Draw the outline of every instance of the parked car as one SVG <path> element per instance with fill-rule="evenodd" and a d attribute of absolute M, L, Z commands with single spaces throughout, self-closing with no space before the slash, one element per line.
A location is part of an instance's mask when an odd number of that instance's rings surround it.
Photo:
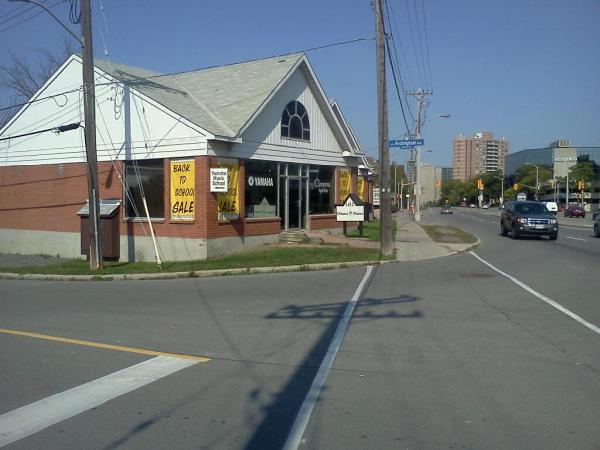
<path fill-rule="evenodd" d="M 586 213 L 585 209 L 580 206 L 576 205 L 570 205 L 565 209 L 564 213 L 564 217 L 578 217 L 585 218 Z"/>
<path fill-rule="evenodd" d="M 451 206 L 447 204 L 446 204 L 441 207 L 441 214 L 453 214 L 453 212 Z"/>
<path fill-rule="evenodd" d="M 482 206 L 482 209 L 489 209 L 489 205 L 488 203 L 484 203 Z"/>
<path fill-rule="evenodd" d="M 476 208 L 476 204 L 474 203 L 472 203 L 468 206 L 471 208 Z"/>
<path fill-rule="evenodd" d="M 467 207 L 467 203 L 463 201 L 461 202 L 460 202 L 459 206 L 462 207 Z"/>
<path fill-rule="evenodd" d="M 501 233 L 504 237 L 510 232 L 513 240 L 523 235 L 548 236 L 550 240 L 556 240 L 558 236 L 559 227 L 557 219 L 548 210 L 543 203 L 535 201 L 508 201 L 501 215 Z"/>

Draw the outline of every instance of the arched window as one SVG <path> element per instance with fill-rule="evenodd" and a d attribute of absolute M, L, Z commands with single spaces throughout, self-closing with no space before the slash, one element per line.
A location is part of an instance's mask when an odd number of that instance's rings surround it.
<path fill-rule="evenodd" d="M 308 141 L 310 140 L 310 126 L 307 112 L 304 106 L 299 101 L 290 101 L 287 105 L 282 114 L 281 125 L 281 136 L 284 138 L 298 139 Z"/>

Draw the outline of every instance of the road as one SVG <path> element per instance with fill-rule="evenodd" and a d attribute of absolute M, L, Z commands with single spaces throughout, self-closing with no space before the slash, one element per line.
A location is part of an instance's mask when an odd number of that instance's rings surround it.
<path fill-rule="evenodd" d="M 424 223 L 454 224 L 480 237 L 481 245 L 472 252 L 428 261 L 391 263 L 373 269 L 359 268 L 314 272 L 136 282 L 41 282 L 0 280 L 0 444 L 10 449 L 277 449 L 284 448 L 319 449 L 600 449 L 600 335 L 592 328 L 600 326 L 597 268 L 600 261 L 600 240 L 592 239 L 590 230 L 562 227 L 557 242 L 544 239 L 511 240 L 500 236 L 497 216 L 463 209 L 450 216 L 441 216 L 432 210 L 423 213 Z M 561 311 L 535 294 L 562 306 Z M 346 325 L 343 316 L 352 312 L 352 318 Z"/>

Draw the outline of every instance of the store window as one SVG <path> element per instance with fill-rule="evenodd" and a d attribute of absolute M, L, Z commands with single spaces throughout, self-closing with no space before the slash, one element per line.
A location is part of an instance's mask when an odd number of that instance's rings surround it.
<path fill-rule="evenodd" d="M 335 168 L 326 166 L 310 166 L 309 189 L 309 214 L 327 214 L 333 212 L 333 199 L 332 182 Z"/>
<path fill-rule="evenodd" d="M 164 165 L 162 159 L 153 159 L 151 160 L 125 161 L 126 186 L 129 194 L 125 196 L 126 212 L 128 218 L 146 218 L 146 214 L 142 198 L 145 197 L 150 217 L 164 219 Z"/>
<path fill-rule="evenodd" d="M 282 138 L 296 139 L 308 141 L 310 140 L 310 126 L 308 114 L 304 106 L 299 101 L 290 101 L 287 105 L 282 114 L 281 125 L 281 134 Z"/>
<path fill-rule="evenodd" d="M 256 161 L 248 160 L 245 164 L 245 217 L 250 218 L 273 217 L 277 217 L 277 163 L 266 161 Z"/>

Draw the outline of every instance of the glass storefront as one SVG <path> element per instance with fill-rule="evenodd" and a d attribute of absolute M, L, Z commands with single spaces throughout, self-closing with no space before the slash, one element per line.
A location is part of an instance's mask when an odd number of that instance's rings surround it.
<path fill-rule="evenodd" d="M 264 161 L 256 161 L 248 160 L 245 165 L 245 218 L 254 218 L 277 217 L 277 175 L 278 165 L 276 162 Z"/>
<path fill-rule="evenodd" d="M 309 171 L 310 175 L 309 180 L 309 214 L 327 214 L 333 212 L 333 197 L 332 184 L 334 176 L 334 168 L 329 166 L 312 166 Z"/>

